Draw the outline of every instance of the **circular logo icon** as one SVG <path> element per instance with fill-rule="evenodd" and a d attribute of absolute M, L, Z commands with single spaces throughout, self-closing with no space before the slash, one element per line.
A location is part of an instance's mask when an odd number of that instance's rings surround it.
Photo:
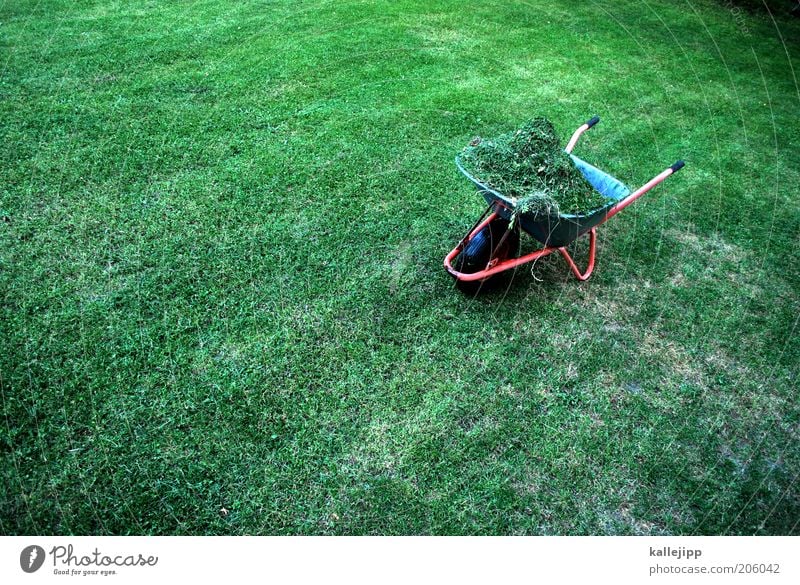
<path fill-rule="evenodd" d="M 43 548 L 37 545 L 30 545 L 23 549 L 20 555 L 20 565 L 23 571 L 27 573 L 32 573 L 38 570 L 43 565 L 45 558 L 45 552 Z"/>

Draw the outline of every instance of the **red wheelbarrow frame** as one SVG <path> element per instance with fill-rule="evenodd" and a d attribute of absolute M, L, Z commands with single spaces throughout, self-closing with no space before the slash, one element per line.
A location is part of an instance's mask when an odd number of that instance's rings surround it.
<path fill-rule="evenodd" d="M 595 262 L 596 242 L 596 228 L 601 225 L 684 166 L 684 162 L 680 160 L 666 169 L 645 184 L 622 199 L 608 211 L 604 219 L 589 230 L 589 256 L 587 269 L 582 273 L 565 247 L 545 247 L 520 257 L 501 260 L 492 257 L 484 270 L 472 273 L 462 273 L 453 268 L 452 262 L 465 247 L 469 241 L 487 225 L 499 216 L 497 209 L 501 207 L 510 208 L 499 201 L 492 202 L 472 229 L 444 259 L 444 267 L 452 275 L 460 281 L 468 282 L 488 279 L 492 276 L 546 256 L 558 251 L 569 265 L 575 277 L 581 281 L 586 281 L 592 274 Z M 574 132 L 565 149 L 567 153 L 571 153 L 581 135 L 601 120 L 596 116 L 581 126 Z M 508 232 L 507 231 L 495 249 L 499 249 Z"/>

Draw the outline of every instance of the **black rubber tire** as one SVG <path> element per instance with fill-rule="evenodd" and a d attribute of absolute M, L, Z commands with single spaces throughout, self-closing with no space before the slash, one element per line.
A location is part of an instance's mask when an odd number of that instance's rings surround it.
<path fill-rule="evenodd" d="M 498 217 L 476 234 L 456 259 L 455 266 L 459 272 L 470 274 L 483 270 L 492 258 L 496 258 L 500 261 L 518 256 L 520 237 L 517 229 L 513 229 L 508 235 L 500 248 L 496 248 L 508 229 L 509 221 Z M 474 295 L 480 292 L 488 292 L 496 289 L 507 282 L 509 273 L 505 272 L 481 281 L 468 281 L 456 280 L 457 286 L 464 294 Z"/>

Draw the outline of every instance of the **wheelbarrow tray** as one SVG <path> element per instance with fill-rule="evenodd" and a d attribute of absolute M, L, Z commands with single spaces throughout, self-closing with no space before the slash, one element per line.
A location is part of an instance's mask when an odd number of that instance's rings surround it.
<path fill-rule="evenodd" d="M 521 228 L 545 246 L 558 248 L 566 246 L 605 220 L 610 210 L 632 192 L 619 180 L 570 153 L 570 158 L 593 188 L 608 199 L 608 203 L 603 207 L 578 214 L 522 214 L 518 219 Z M 459 155 L 454 159 L 458 168 L 476 187 L 490 205 L 494 204 L 498 214 L 510 221 L 515 205 L 514 200 L 493 189 L 488 185 L 480 181 L 464 168 Z"/>

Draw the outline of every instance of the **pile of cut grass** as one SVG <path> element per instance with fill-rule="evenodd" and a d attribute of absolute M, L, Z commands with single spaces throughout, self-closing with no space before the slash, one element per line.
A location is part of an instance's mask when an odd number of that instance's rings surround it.
<path fill-rule="evenodd" d="M 564 150 L 552 124 L 547 118 L 539 117 L 527 122 L 518 129 L 491 139 L 476 138 L 463 152 L 461 158 L 463 166 L 480 181 L 506 196 L 516 200 L 515 215 L 522 213 L 534 215 L 571 214 L 585 213 L 603 206 L 608 201 L 589 184 Z"/>

